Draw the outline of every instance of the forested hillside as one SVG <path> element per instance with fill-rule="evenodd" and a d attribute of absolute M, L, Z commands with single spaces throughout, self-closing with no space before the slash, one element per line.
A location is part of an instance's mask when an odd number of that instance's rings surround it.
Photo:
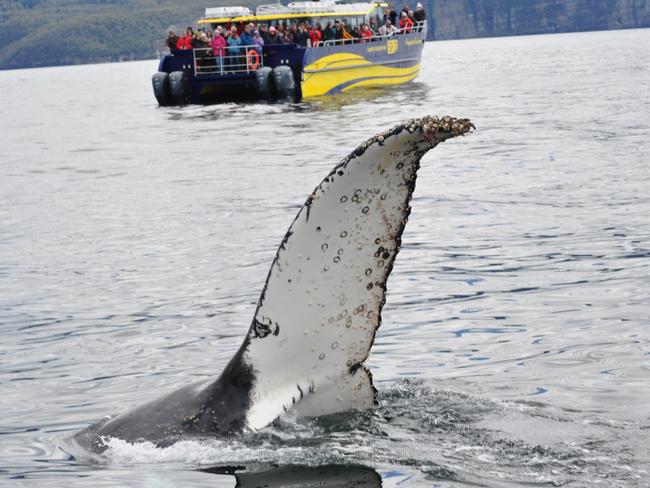
<path fill-rule="evenodd" d="M 155 57 L 157 50 L 161 48 L 168 26 L 182 27 L 194 23 L 202 14 L 206 5 L 206 0 L 155 1 L 151 0 L 0 0 L 0 68 L 8 68 L 70 64 L 150 58 Z"/>
<path fill-rule="evenodd" d="M 224 5 L 242 5 L 254 7 L 256 1 L 197 0 L 0 0 L 0 69 L 151 58 L 155 57 L 161 48 L 167 29 L 172 26 L 180 28 L 193 23 L 202 15 L 205 7 Z M 427 10 L 430 24 L 429 39 L 445 39 L 643 27 L 650 27 L 650 0 L 421 0 Z M 400 10 L 405 1 L 397 0 L 394 5 Z M 417 0 L 413 0 L 409 2 L 413 7 Z"/>

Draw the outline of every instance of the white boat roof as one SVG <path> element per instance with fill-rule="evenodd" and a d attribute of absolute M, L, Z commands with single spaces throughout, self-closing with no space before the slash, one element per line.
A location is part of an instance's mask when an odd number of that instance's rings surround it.
<path fill-rule="evenodd" d="M 373 1 L 361 3 L 338 3 L 332 0 L 324 0 L 322 1 L 314 1 L 292 2 L 287 5 L 275 4 L 267 4 L 258 6 L 254 13 L 247 7 L 239 6 L 205 8 L 205 17 L 198 22 L 203 23 L 229 21 L 245 21 L 260 17 L 267 19 L 291 17 L 322 15 L 362 15 L 370 12 L 378 6 L 385 6 L 384 2 Z"/>

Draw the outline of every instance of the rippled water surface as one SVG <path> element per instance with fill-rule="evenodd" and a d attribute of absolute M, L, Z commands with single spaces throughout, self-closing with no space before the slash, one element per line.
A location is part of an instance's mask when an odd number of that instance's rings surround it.
<path fill-rule="evenodd" d="M 650 472 L 650 30 L 428 43 L 420 77 L 409 85 L 340 96 L 297 105 L 228 105 L 161 109 L 155 105 L 149 82 L 157 63 L 147 62 L 1 72 L 0 169 L 0 483 L 4 486 L 259 486 L 316 486 L 411 487 L 522 486 L 648 486 Z M 230 441 L 187 441 L 164 449 L 112 439 L 104 458 L 67 456 L 69 436 L 94 421 L 221 371 L 246 332 L 276 247 L 302 202 L 330 168 L 366 137 L 411 116 L 443 113 L 472 118 L 478 128 L 473 135 L 444 144 L 424 157 L 401 252 L 388 285 L 387 305 L 369 362 L 380 394 L 377 410 L 306 421 L 283 419 L 259 433 Z M 232 466 L 248 467 L 234 478 Z"/>

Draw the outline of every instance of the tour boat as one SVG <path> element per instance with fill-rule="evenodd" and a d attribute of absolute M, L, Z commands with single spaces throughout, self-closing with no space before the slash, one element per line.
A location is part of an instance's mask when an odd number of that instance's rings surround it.
<path fill-rule="evenodd" d="M 426 22 L 416 22 L 410 28 L 384 35 L 375 34 L 368 38 L 338 39 L 308 43 L 306 47 L 295 44 L 266 44 L 262 47 L 250 46 L 227 48 L 221 53 L 214 53 L 210 48 L 173 50 L 161 58 L 158 71 L 153 77 L 154 93 L 160 105 L 208 104 L 217 101 L 247 98 L 272 100 L 287 99 L 298 101 L 302 99 L 334 94 L 364 87 L 401 84 L 412 80 L 418 75 L 423 44 L 426 38 Z M 324 30 L 328 21 L 345 23 L 351 29 L 364 24 L 379 27 L 384 23 L 384 12 L 388 4 L 384 2 L 354 3 L 339 3 L 329 0 L 258 6 L 254 13 L 246 7 L 230 7 L 208 8 L 198 24 L 206 29 L 242 27 L 252 22 L 258 27 L 263 24 L 269 29 L 281 23 L 286 27 L 293 23 L 320 24 Z"/>

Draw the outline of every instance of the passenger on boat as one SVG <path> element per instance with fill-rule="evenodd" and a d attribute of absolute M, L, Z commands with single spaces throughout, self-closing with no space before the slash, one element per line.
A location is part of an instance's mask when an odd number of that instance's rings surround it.
<path fill-rule="evenodd" d="M 178 49 L 176 48 L 177 44 L 179 40 L 179 38 L 175 33 L 174 31 L 170 30 L 167 37 L 165 41 L 165 47 L 167 47 L 170 51 Z"/>
<path fill-rule="evenodd" d="M 253 36 L 254 24 L 250 23 L 245 26 L 243 31 L 240 36 L 242 46 L 250 46 L 254 44 L 253 40 Z"/>
<path fill-rule="evenodd" d="M 341 39 L 341 25 L 339 20 L 338 19 L 334 21 L 333 29 L 334 33 L 334 39 L 337 40 Z"/>
<path fill-rule="evenodd" d="M 371 38 L 372 38 L 374 34 L 366 23 L 361 26 L 360 34 L 362 42 L 369 42 Z"/>
<path fill-rule="evenodd" d="M 199 31 L 192 41 L 192 48 L 195 49 L 194 54 L 195 54 L 196 62 L 198 66 L 204 66 L 206 63 L 206 58 L 211 56 L 207 34 L 203 31 Z"/>
<path fill-rule="evenodd" d="M 382 36 L 388 36 L 396 34 L 399 30 L 392 24 L 391 20 L 387 18 L 384 23 L 379 29 L 379 34 Z"/>
<path fill-rule="evenodd" d="M 283 44 L 293 44 L 294 42 L 294 33 L 293 33 L 295 25 L 296 24 L 292 23 L 290 28 L 284 30 L 283 35 Z"/>
<path fill-rule="evenodd" d="M 412 19 L 409 17 L 407 12 L 402 12 L 401 17 L 400 24 L 400 28 L 403 33 L 409 33 L 412 31 L 413 23 Z"/>
<path fill-rule="evenodd" d="M 371 21 L 370 26 L 369 25 L 371 32 L 372 30 L 373 35 L 377 35 L 378 33 L 377 23 L 375 21 Z"/>
<path fill-rule="evenodd" d="M 387 17 L 391 22 L 391 23 L 394 27 L 397 23 L 398 17 L 397 13 L 393 7 L 391 6 L 387 15 Z"/>
<path fill-rule="evenodd" d="M 227 39 L 228 50 L 227 65 L 231 67 L 241 64 L 240 56 L 242 48 L 242 42 L 238 34 L 237 27 L 232 25 L 230 32 L 230 34 Z"/>
<path fill-rule="evenodd" d="M 422 4 L 418 2 L 413 16 L 415 21 L 418 22 L 422 22 L 426 20 L 426 14 Z"/>
<path fill-rule="evenodd" d="M 192 49 L 192 42 L 194 35 L 192 27 L 188 27 L 185 34 L 177 41 L 176 48 L 180 50 L 188 50 Z"/>
<path fill-rule="evenodd" d="M 278 33 L 276 28 L 272 25 L 269 29 L 269 33 L 268 37 L 266 41 L 266 45 L 271 45 L 279 44 L 283 43 Z"/>
<path fill-rule="evenodd" d="M 296 31 L 293 33 L 294 39 L 294 43 L 301 47 L 307 47 L 307 42 L 309 38 L 309 35 L 306 28 L 305 24 L 301 22 L 298 26 Z"/>
<path fill-rule="evenodd" d="M 219 58 L 223 58 L 227 44 L 226 40 L 223 35 L 223 30 L 221 26 L 217 26 L 212 39 L 210 43 L 214 56 Z"/>
<path fill-rule="evenodd" d="M 335 29 L 331 20 L 328 20 L 326 27 L 323 32 L 322 35 L 324 41 L 331 41 L 336 39 L 336 29 Z"/>
<path fill-rule="evenodd" d="M 341 38 L 345 40 L 347 44 L 348 43 L 352 43 L 355 38 L 350 31 L 348 26 L 345 23 L 341 22 Z"/>
<path fill-rule="evenodd" d="M 291 22 L 288 31 L 286 35 L 290 35 L 291 41 L 291 43 L 296 43 L 296 35 L 298 32 L 298 27 L 296 23 L 295 22 Z"/>
<path fill-rule="evenodd" d="M 280 45 L 285 43 L 285 36 L 286 30 L 283 24 L 279 23 L 277 27 L 277 33 Z"/>
<path fill-rule="evenodd" d="M 256 51 L 261 55 L 263 50 L 263 47 L 265 43 L 258 30 L 253 31 L 253 47 L 254 45 Z"/>
<path fill-rule="evenodd" d="M 192 47 L 195 49 L 203 49 L 208 47 L 209 43 L 207 35 L 205 32 L 201 31 L 198 35 L 193 38 L 192 43 Z"/>
<path fill-rule="evenodd" d="M 267 29 L 267 24 L 265 23 L 261 23 L 258 28 L 260 36 L 266 45 L 268 42 L 269 32 Z"/>
<path fill-rule="evenodd" d="M 312 28 L 309 33 L 310 43 L 311 41 L 311 46 L 317 46 L 319 42 L 320 42 L 322 38 L 321 27 L 319 23 L 316 23 Z"/>

